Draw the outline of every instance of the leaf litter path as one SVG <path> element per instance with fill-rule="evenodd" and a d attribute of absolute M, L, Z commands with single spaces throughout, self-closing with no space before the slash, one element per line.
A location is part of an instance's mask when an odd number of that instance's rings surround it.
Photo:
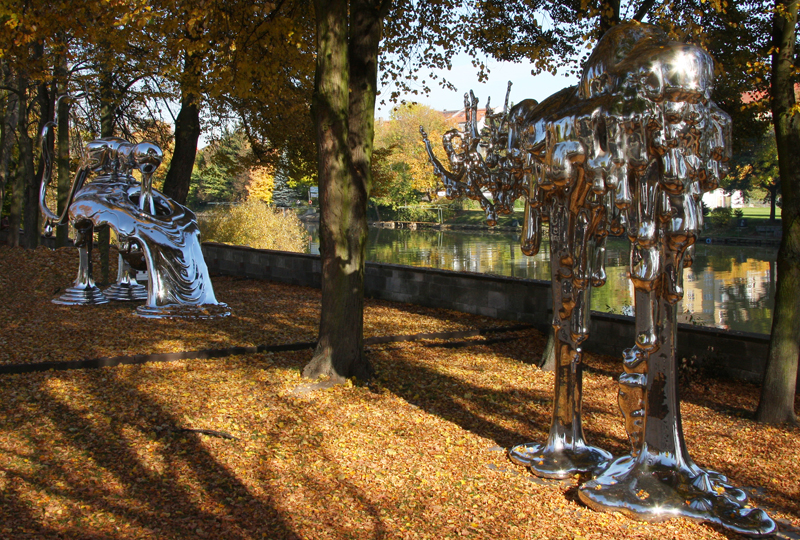
<path fill-rule="evenodd" d="M 366 350 L 379 375 L 368 386 L 339 386 L 299 395 L 292 391 L 304 382 L 298 373 L 310 356 L 309 351 L 289 351 L 87 370 L 0 376 L 0 538 L 310 538 L 522 538 L 735 538 L 721 530 L 684 520 L 645 525 L 619 515 L 595 513 L 578 504 L 574 482 L 532 482 L 525 470 L 508 462 L 503 449 L 521 442 L 545 439 L 550 417 L 553 376 L 523 362 L 542 353 L 545 337 L 533 330 L 519 330 L 514 341 L 465 343 L 455 348 L 428 341 L 373 344 Z M 212 322 L 145 321 L 132 315 L 129 305 L 70 309 L 50 305 L 53 290 L 74 279 L 74 252 L 0 250 L 0 361 L 6 363 L 176 351 L 246 344 L 308 342 L 315 339 L 319 291 L 264 282 L 214 278 L 218 298 L 232 305 L 234 317 Z M 682 407 L 689 452 L 700 465 L 724 472 L 739 486 L 753 486 L 753 498 L 783 524 L 788 538 L 800 523 L 800 430 L 762 426 L 748 419 L 759 398 L 757 386 L 698 378 L 685 393 L 691 398 Z M 590 356 L 584 383 L 584 417 L 588 440 L 619 455 L 628 446 L 616 404 L 617 359 Z M 506 322 L 401 304 L 368 301 L 365 324 L 367 337 L 505 326 Z"/>

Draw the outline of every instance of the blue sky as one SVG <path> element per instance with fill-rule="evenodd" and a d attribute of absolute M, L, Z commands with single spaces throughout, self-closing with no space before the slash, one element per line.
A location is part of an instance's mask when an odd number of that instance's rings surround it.
<path fill-rule="evenodd" d="M 472 89 L 479 100 L 479 107 L 485 107 L 487 98 L 491 95 L 491 103 L 496 110 L 501 108 L 505 98 L 507 84 L 510 79 L 513 83 L 510 99 L 512 103 L 531 98 L 541 101 L 564 87 L 575 84 L 576 78 L 562 75 L 541 74 L 536 76 L 531 75 L 532 66 L 529 62 L 518 63 L 487 61 L 490 70 L 489 79 L 484 84 L 477 81 L 477 70 L 472 65 L 468 56 L 460 55 L 454 60 L 452 70 L 437 73 L 449 80 L 457 87 L 457 91 L 449 91 L 434 85 L 429 95 L 407 95 L 402 97 L 409 101 L 415 101 L 438 110 L 453 110 L 463 108 L 463 94 Z M 377 117 L 388 118 L 392 105 L 381 106 L 378 101 L 376 113 Z M 388 97 L 392 88 L 382 89 L 382 94 Z"/>

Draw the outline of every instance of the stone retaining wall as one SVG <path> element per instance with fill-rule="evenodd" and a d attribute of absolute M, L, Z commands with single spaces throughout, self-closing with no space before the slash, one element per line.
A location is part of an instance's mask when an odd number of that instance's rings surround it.
<path fill-rule="evenodd" d="M 550 282 L 388 264 L 366 263 L 365 293 L 369 297 L 478 314 L 505 320 L 529 323 L 542 330 L 548 329 L 551 318 Z M 719 329 L 681 324 L 678 331 L 678 358 L 694 359 L 696 364 L 723 375 L 760 383 L 767 354 L 768 335 L 727 331 Z M 321 266 L 319 256 L 257 249 L 204 242 L 203 249 L 210 272 L 320 288 Z M 588 351 L 621 357 L 622 350 L 632 346 L 634 341 L 633 317 L 593 312 L 590 336 L 584 346 Z"/>

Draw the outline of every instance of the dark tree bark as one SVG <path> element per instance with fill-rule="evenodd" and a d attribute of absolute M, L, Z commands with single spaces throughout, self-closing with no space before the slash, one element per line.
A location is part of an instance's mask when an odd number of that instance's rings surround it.
<path fill-rule="evenodd" d="M 19 156 L 17 166 L 11 213 L 11 225 L 10 244 L 15 246 L 28 245 L 24 238 L 37 235 L 31 231 L 25 229 L 25 237 L 21 238 L 18 233 L 21 226 L 27 226 L 27 221 L 23 217 L 31 215 L 26 206 L 28 186 L 32 183 L 33 171 L 33 165 L 32 142 L 28 133 L 28 90 L 29 80 L 26 74 L 21 71 L 18 80 L 18 122 L 17 129 L 18 151 Z M 36 209 L 38 213 L 38 199 Z"/>
<path fill-rule="evenodd" d="M 34 248 L 38 246 L 41 233 L 42 216 L 39 206 L 39 200 L 40 188 L 44 173 L 44 160 L 39 160 L 38 166 L 30 182 L 26 187 L 25 218 L 25 243 L 27 248 Z M 43 144 L 49 144 L 51 155 L 54 143 L 52 139 L 42 142 L 41 133 L 46 123 L 54 118 L 55 94 L 55 85 L 51 91 L 48 82 L 42 80 L 36 87 L 36 99 L 39 110 L 39 119 L 35 138 L 30 141 L 30 170 L 33 171 L 34 163 L 34 140 L 36 149 L 40 150 Z M 37 45 L 35 56 L 40 58 L 45 54 L 42 46 Z"/>
<path fill-rule="evenodd" d="M 108 65 L 104 65 L 100 72 L 100 111 L 101 137 L 112 137 L 114 133 L 117 99 L 114 90 L 114 82 L 112 70 Z M 110 283 L 110 227 L 96 228 L 98 249 L 100 261 L 100 277 L 97 285 L 106 285 Z"/>
<path fill-rule="evenodd" d="M 165 178 L 163 189 L 164 194 L 181 204 L 185 204 L 189 191 L 191 176 L 197 152 L 197 145 L 201 130 L 199 114 L 199 96 L 197 92 L 198 70 L 202 67 L 199 59 L 187 53 L 185 57 L 183 79 L 181 86 L 181 108 L 175 122 L 175 146 L 169 169 Z"/>
<path fill-rule="evenodd" d="M 62 100 L 56 112 L 57 134 L 57 139 L 56 143 L 57 151 L 56 163 L 57 167 L 57 214 L 62 215 L 66 206 L 71 182 L 69 158 L 69 104 Z M 57 92 L 59 96 L 67 93 L 67 87 L 68 71 L 66 54 L 61 54 L 55 72 L 57 83 Z M 69 231 L 67 226 L 58 226 L 56 230 L 56 239 L 55 244 L 57 248 L 65 246 Z"/>
<path fill-rule="evenodd" d="M 307 378 L 326 376 L 336 383 L 351 377 L 367 380 L 373 375 L 373 368 L 363 352 L 364 269 L 367 228 L 366 211 L 372 180 L 371 176 L 378 51 L 383 21 L 389 6 L 389 0 L 354 0 L 348 4 L 347 0 L 316 0 L 315 5 L 317 36 L 317 59 L 313 111 L 316 128 L 321 211 L 320 234 L 322 269 L 322 305 L 318 345 L 310 362 L 302 373 Z"/>
<path fill-rule="evenodd" d="M 798 423 L 794 407 L 800 346 L 800 151 L 800 115 L 795 113 L 794 69 L 796 30 L 800 0 L 775 0 L 776 9 L 773 19 L 773 47 L 771 85 L 771 104 L 778 154 L 779 170 L 783 201 L 781 214 L 783 234 L 777 258 L 777 282 L 770 344 L 761 395 L 756 414 L 757 421 L 775 424 L 786 422 Z"/>
<path fill-rule="evenodd" d="M 0 139 L 0 211 L 2 210 L 6 195 L 6 187 L 8 186 L 10 178 L 10 165 L 12 152 L 16 137 L 16 132 L 18 121 L 18 94 L 12 90 L 8 90 L 7 95 L 5 114 L 3 121 L 2 136 Z M 5 87 L 11 89 L 16 88 L 16 84 L 10 66 L 5 62 L 3 62 L 2 69 L 3 79 Z"/>
<path fill-rule="evenodd" d="M 598 32 L 598 38 L 602 37 L 609 29 L 615 25 L 620 23 L 620 0 L 602 0 L 600 3 L 600 22 Z"/>
<path fill-rule="evenodd" d="M 769 194 L 770 202 L 770 222 L 776 222 L 776 213 L 777 197 L 780 190 L 780 182 L 772 182 L 765 186 Z"/>
<path fill-rule="evenodd" d="M 541 358 L 537 365 L 544 371 L 555 371 L 555 353 L 556 347 L 555 332 L 553 328 L 551 328 L 548 333 L 546 345 Z"/>

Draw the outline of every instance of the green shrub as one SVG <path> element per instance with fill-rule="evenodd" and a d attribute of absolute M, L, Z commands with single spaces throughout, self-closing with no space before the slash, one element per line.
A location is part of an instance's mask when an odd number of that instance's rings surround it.
<path fill-rule="evenodd" d="M 410 207 L 412 208 L 397 208 L 397 221 L 423 222 L 438 222 L 438 215 L 437 211 L 426 208 Z"/>
<path fill-rule="evenodd" d="M 218 207 L 198 215 L 198 219 L 202 240 L 235 245 L 244 245 L 259 249 L 267 249 L 297 252 L 306 252 L 308 248 L 308 233 L 293 210 L 277 210 L 260 201 L 256 200 L 235 205 Z"/>
<path fill-rule="evenodd" d="M 723 229 L 729 227 L 733 214 L 731 208 L 718 207 L 710 211 L 708 218 L 712 227 L 716 229 Z"/>

